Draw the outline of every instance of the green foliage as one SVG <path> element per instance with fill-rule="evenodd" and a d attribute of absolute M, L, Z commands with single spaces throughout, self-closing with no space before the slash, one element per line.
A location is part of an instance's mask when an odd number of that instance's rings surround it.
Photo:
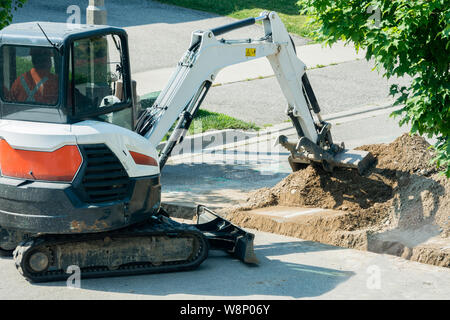
<path fill-rule="evenodd" d="M 25 73 L 29 71 L 33 68 L 33 65 L 31 59 L 27 59 L 27 57 L 22 57 L 16 56 L 16 78 Z"/>
<path fill-rule="evenodd" d="M 367 49 L 366 60 L 374 59 L 378 70 L 382 70 L 385 77 L 409 75 L 413 78 L 411 85 L 407 87 L 391 86 L 391 94 L 398 97 L 396 103 L 404 107 L 392 115 L 400 117 L 400 125 L 410 123 L 412 127 L 411 132 L 438 138 L 438 142 L 434 146 L 437 153 L 435 160 L 437 165 L 450 177 L 450 15 L 450 0 L 378 0 L 374 1 L 364 0 L 301 0 L 297 2 L 302 8 L 302 12 L 312 17 L 315 24 L 320 26 L 315 34 L 317 40 L 329 45 L 339 40 L 354 43 L 357 50 L 362 47 Z"/>
<path fill-rule="evenodd" d="M 13 15 L 12 13 L 19 8 L 21 8 L 26 1 L 27 0 L 0 0 L 0 29 L 2 29 L 8 25 L 12 22 Z"/>

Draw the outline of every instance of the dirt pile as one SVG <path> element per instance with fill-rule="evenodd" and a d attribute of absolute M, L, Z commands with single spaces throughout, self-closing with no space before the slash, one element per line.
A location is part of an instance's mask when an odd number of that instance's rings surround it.
<path fill-rule="evenodd" d="M 378 159 L 375 166 L 362 176 L 349 169 L 339 169 L 330 174 L 317 166 L 309 166 L 288 176 L 272 188 L 261 189 L 251 194 L 245 205 L 231 211 L 230 219 L 242 223 L 242 217 L 238 214 L 249 210 L 271 206 L 282 206 L 315 207 L 344 211 L 339 216 L 319 217 L 320 225 L 327 225 L 322 228 L 310 228 L 313 223 L 309 220 L 303 228 L 311 232 L 296 234 L 307 240 L 313 240 L 338 245 L 398 255 L 410 259 L 439 265 L 450 266 L 450 253 L 443 256 L 440 251 L 430 249 L 427 240 L 437 236 L 439 240 L 437 247 L 442 248 L 442 240 L 449 246 L 450 226 L 450 180 L 439 174 L 431 161 L 434 156 L 429 144 L 422 137 L 405 134 L 389 144 L 366 145 L 357 149 L 369 151 Z M 253 221 L 253 227 L 262 227 L 261 222 Z M 320 235 L 325 231 L 328 235 Z M 423 249 L 421 245 L 427 242 Z"/>

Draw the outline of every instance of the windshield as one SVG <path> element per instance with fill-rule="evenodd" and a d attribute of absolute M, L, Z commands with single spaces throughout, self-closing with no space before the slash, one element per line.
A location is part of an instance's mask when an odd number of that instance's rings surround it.
<path fill-rule="evenodd" d="M 58 100 L 58 96 L 59 76 L 60 68 L 59 64 L 60 60 L 55 58 L 59 55 L 54 48 L 4 45 L 0 51 L 1 81 L 2 87 L 1 94 L 2 100 L 7 102 L 31 105 L 40 105 L 53 106 L 57 104 Z"/>
<path fill-rule="evenodd" d="M 74 107 L 74 111 L 77 116 L 87 116 L 102 113 L 102 109 L 108 108 L 118 105 L 127 101 L 127 94 L 123 88 L 123 69 L 121 40 L 118 36 L 112 35 L 107 35 L 82 39 L 74 41 L 71 53 L 71 64 L 69 67 L 69 80 L 72 85 L 68 87 L 70 91 L 68 95 L 69 105 Z M 96 120 L 101 120 L 127 127 L 131 127 L 131 108 L 98 116 L 97 115 Z"/>

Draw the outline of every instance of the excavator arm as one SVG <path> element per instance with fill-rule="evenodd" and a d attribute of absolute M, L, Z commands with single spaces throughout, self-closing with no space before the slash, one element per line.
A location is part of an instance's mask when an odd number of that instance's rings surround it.
<path fill-rule="evenodd" d="M 196 112 L 220 70 L 228 66 L 264 57 L 268 59 L 287 102 L 286 112 L 292 121 L 298 135 L 298 142 L 292 142 L 282 135 L 277 141 L 291 152 L 289 161 L 294 171 L 302 164 L 313 162 L 320 162 L 326 170 L 331 171 L 337 166 L 357 168 L 361 174 L 373 158 L 366 152 L 345 150 L 344 145 L 338 145 L 333 143 L 330 131 L 331 125 L 323 121 L 320 115 L 320 108 L 315 97 L 306 74 L 306 66 L 297 56 L 293 42 L 279 16 L 274 12 L 263 12 L 259 17 L 246 19 L 210 30 L 193 32 L 190 46 L 178 64 L 169 81 L 153 105 L 142 114 L 137 123 L 136 131 L 145 137 L 154 145 L 158 145 L 177 120 L 177 124 L 168 142 L 160 155 L 160 168 L 163 167 L 175 145 L 181 142 Z M 264 35 L 259 39 L 227 40 L 218 38 L 221 34 L 256 23 L 256 21 L 263 21 Z"/>

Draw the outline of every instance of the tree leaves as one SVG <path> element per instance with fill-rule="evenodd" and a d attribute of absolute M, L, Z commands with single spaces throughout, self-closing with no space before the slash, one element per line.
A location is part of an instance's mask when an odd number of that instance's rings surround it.
<path fill-rule="evenodd" d="M 434 146 L 437 153 L 436 162 L 450 178 L 450 154 L 449 150 L 450 126 L 450 0 L 436 0 L 432 1 L 418 0 L 301 0 L 297 2 L 303 8 L 304 13 L 312 17 L 314 23 L 321 26 L 315 39 L 330 45 L 342 39 L 353 42 L 357 48 L 367 48 L 366 59 L 375 61 L 376 69 L 384 69 L 386 78 L 408 75 L 414 79 L 408 88 L 391 87 L 390 93 L 397 96 L 396 104 L 405 105 L 402 109 L 396 112 L 392 116 L 401 118 L 399 124 L 411 123 L 411 131 L 438 137 L 438 141 Z M 370 22 L 373 10 L 379 10 L 381 20 L 378 28 Z"/>
<path fill-rule="evenodd" d="M 8 25 L 12 22 L 13 15 L 13 11 L 17 10 L 17 9 L 22 7 L 26 0 L 0 0 L 0 29 L 2 29 Z"/>

